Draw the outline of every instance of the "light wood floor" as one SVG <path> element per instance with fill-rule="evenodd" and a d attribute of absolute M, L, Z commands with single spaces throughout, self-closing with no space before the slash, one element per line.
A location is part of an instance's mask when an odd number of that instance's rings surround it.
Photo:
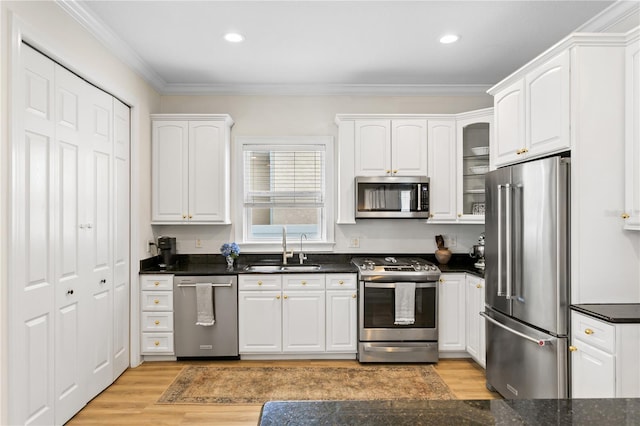
<path fill-rule="evenodd" d="M 68 425 L 229 425 L 234 426 L 257 425 L 262 405 L 160 405 L 155 403 L 185 365 L 190 364 L 215 363 L 210 361 L 181 362 L 147 362 L 136 368 L 127 370 L 117 381 L 95 398 L 81 411 L 69 421 Z M 486 389 L 484 370 L 474 362 L 468 359 L 441 359 L 435 367 L 440 376 L 459 399 L 497 399 L 501 396 Z M 356 361 L 220 361 L 226 366 L 298 366 L 302 365 L 325 366 L 354 366 L 361 365 Z"/>

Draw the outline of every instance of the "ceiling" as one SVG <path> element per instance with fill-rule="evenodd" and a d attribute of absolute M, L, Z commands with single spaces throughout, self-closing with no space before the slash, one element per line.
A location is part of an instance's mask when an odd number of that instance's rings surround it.
<path fill-rule="evenodd" d="M 161 93 L 344 93 L 484 93 L 488 87 L 496 83 L 610 6 L 615 1 L 538 1 L 268 1 L 60 1 L 62 5 L 148 81 Z M 241 32 L 245 37 L 245 42 L 233 44 L 222 39 L 228 31 Z M 461 37 L 457 43 L 442 45 L 438 40 L 444 33 L 456 33 Z"/>

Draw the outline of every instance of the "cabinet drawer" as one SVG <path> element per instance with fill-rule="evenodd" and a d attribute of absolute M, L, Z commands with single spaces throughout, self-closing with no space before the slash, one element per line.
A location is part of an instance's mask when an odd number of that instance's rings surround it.
<path fill-rule="evenodd" d="M 572 338 L 579 339 L 587 343 L 592 346 L 613 354 L 615 350 L 615 326 L 572 311 Z"/>
<path fill-rule="evenodd" d="M 342 289 L 356 289 L 357 285 L 357 274 L 326 274 L 325 282 L 326 284 L 326 289 L 335 289 L 333 290 Z"/>
<path fill-rule="evenodd" d="M 283 284 L 283 289 L 325 289 L 325 274 L 288 274 L 282 276 Z"/>
<path fill-rule="evenodd" d="M 239 279 L 238 286 L 239 290 L 280 290 L 282 287 L 282 282 L 281 275 L 274 274 L 272 275 L 244 275 L 240 274 L 238 278 Z"/>
<path fill-rule="evenodd" d="M 169 332 L 173 331 L 173 312 L 142 312 L 142 331 L 149 332 Z"/>
<path fill-rule="evenodd" d="M 173 292 L 167 291 L 160 291 L 156 292 L 152 291 L 142 291 L 142 311 L 173 311 Z"/>
<path fill-rule="evenodd" d="M 142 349 L 141 347 L 142 354 L 174 354 L 174 342 L 173 333 L 168 332 L 166 333 L 142 333 Z"/>
<path fill-rule="evenodd" d="M 141 276 L 141 290 L 172 290 L 173 286 L 173 275 L 150 275 L 146 276 Z"/>

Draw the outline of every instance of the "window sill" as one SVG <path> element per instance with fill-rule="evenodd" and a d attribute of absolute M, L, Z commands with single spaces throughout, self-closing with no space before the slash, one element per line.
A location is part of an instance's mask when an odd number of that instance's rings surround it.
<path fill-rule="evenodd" d="M 283 249 L 281 242 L 243 242 L 238 244 L 240 245 L 242 252 L 249 253 L 281 253 Z M 332 252 L 336 242 L 309 242 L 303 241 L 302 247 L 302 251 L 306 253 L 317 252 Z M 287 249 L 292 250 L 296 253 L 300 251 L 300 242 L 298 241 L 288 240 L 287 245 Z"/>

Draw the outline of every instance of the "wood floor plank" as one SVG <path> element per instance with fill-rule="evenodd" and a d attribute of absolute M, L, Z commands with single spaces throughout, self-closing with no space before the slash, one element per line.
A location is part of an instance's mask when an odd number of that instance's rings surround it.
<path fill-rule="evenodd" d="M 288 361 L 192 361 L 166 362 L 147 362 L 136 368 L 127 370 L 108 388 L 95 398 L 69 421 L 67 425 L 169 425 L 182 425 L 197 426 L 201 425 L 256 426 L 262 405 L 219 405 L 155 404 L 158 399 L 186 365 L 218 365 L 228 367 L 262 367 L 266 366 L 289 367 L 309 366 L 320 367 L 353 367 L 361 364 L 353 360 L 292 360 Z M 441 359 L 435 366 L 435 370 L 459 399 L 495 399 L 500 398 L 499 394 L 486 390 L 484 370 L 470 359 Z M 370 367 L 376 364 L 365 364 Z"/>

